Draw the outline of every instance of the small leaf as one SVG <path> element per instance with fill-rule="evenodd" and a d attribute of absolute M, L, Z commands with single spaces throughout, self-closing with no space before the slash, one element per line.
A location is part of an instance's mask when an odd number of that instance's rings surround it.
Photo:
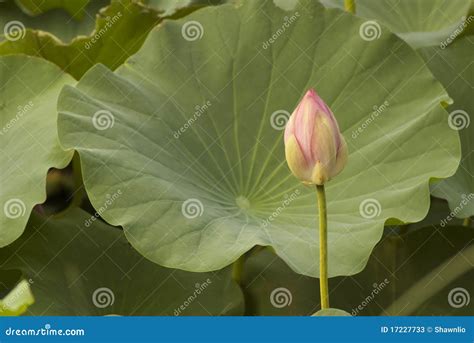
<path fill-rule="evenodd" d="M 14 289 L 9 292 L 4 298 L 0 300 L 0 316 L 17 316 L 23 314 L 35 301 L 33 296 L 31 292 L 30 285 L 27 280 L 22 280 L 16 285 Z"/>
<path fill-rule="evenodd" d="M 351 316 L 350 314 L 343 310 L 338 309 L 334 308 L 330 308 L 326 309 L 323 309 L 318 311 L 311 316 Z"/>

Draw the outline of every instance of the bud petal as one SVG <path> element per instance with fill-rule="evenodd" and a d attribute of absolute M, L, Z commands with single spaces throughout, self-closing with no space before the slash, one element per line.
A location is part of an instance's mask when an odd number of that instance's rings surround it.
<path fill-rule="evenodd" d="M 287 124 L 285 131 L 285 153 L 288 165 L 293 174 L 304 183 L 321 185 L 328 181 L 342 171 L 347 161 L 348 154 L 346 142 L 340 131 L 335 117 L 329 108 L 314 90 L 309 90 L 305 95 L 291 116 Z"/>

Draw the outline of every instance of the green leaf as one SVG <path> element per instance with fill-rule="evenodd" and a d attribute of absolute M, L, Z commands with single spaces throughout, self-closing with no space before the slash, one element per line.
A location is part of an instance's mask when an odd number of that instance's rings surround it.
<path fill-rule="evenodd" d="M 25 34 L 25 29 L 41 30 L 51 33 L 67 44 L 74 38 L 80 35 L 90 35 L 94 28 L 96 15 L 102 7 L 104 7 L 110 2 L 106 0 L 94 0 L 85 8 L 86 14 L 81 20 L 71 20 L 71 16 L 61 10 L 52 10 L 35 17 L 31 17 L 23 12 L 15 5 L 13 1 L 0 2 L 0 42 L 6 39 L 4 34 L 7 33 L 7 38 L 16 41 L 20 40 Z M 15 44 L 22 44 L 20 42 Z"/>
<path fill-rule="evenodd" d="M 2 299 L 0 299 L 0 316 L 17 316 L 23 314 L 35 301 L 31 291 L 29 282 L 25 280 L 21 280 L 9 294 Z"/>
<path fill-rule="evenodd" d="M 327 309 L 323 309 L 318 311 L 311 316 L 351 316 L 350 314 L 343 310 L 333 308 L 329 308 Z"/>
<path fill-rule="evenodd" d="M 0 55 L 17 54 L 23 54 L 41 57 L 54 63 L 73 76 L 78 79 L 90 68 L 97 63 L 101 63 L 112 69 L 116 68 L 120 65 L 131 55 L 139 49 L 151 29 L 163 19 L 156 11 L 146 8 L 139 3 L 129 0 L 114 0 L 111 5 L 101 11 L 97 18 L 96 27 L 92 35 L 76 37 L 70 44 L 65 44 L 52 35 L 46 32 L 26 30 L 21 39 L 6 41 L 0 44 Z"/>
<path fill-rule="evenodd" d="M 70 0 L 66 1 L 62 0 L 16 0 L 16 2 L 21 9 L 26 13 L 33 16 L 36 16 L 52 9 L 63 9 L 69 13 L 73 17 L 77 19 L 82 19 L 85 13 L 85 8 L 91 0 Z"/>
<path fill-rule="evenodd" d="M 95 209 L 103 206 L 106 194 L 120 188 L 124 195 L 101 215 L 111 224 L 124 226 L 126 236 L 134 247 L 147 258 L 161 265 L 193 271 L 217 270 L 231 263 L 255 245 L 270 246 L 298 273 L 315 276 L 319 274 L 315 190 L 300 185 L 287 169 L 283 144 L 283 123 L 308 88 L 314 87 L 332 108 L 349 145 L 349 163 L 343 173 L 327 185 L 329 224 L 329 276 L 353 274 L 363 269 L 372 249 L 381 237 L 385 220 L 393 217 L 406 222 L 420 221 L 426 214 L 429 206 L 429 178 L 447 177 L 455 172 L 460 157 L 459 136 L 448 127 L 447 114 L 438 103 L 450 100 L 440 84 L 436 82 L 420 57 L 396 36 L 385 31 L 378 40 L 367 42 L 358 33 L 362 20 L 338 10 L 326 10 L 316 2 L 301 2 L 298 8 L 288 12 L 274 6 L 271 0 L 258 5 L 249 0 L 241 7 L 226 5 L 202 9 L 181 20 L 169 21 L 150 33 L 142 49 L 114 73 L 102 66 L 96 66 L 86 74 L 76 88 L 66 86 L 59 99 L 59 135 L 64 148 L 78 150 L 82 162 L 86 188 Z M 286 20 L 292 24 L 272 44 L 269 40 Z"/>
<path fill-rule="evenodd" d="M 454 217 L 463 218 L 474 216 L 474 100 L 473 96 L 474 76 L 474 63 L 472 63 L 472 53 L 474 46 L 474 36 L 467 36 L 455 41 L 445 49 L 437 48 L 428 48 L 420 50 L 432 72 L 443 85 L 454 100 L 453 104 L 446 109 L 450 112 L 449 123 L 453 130 L 457 130 L 461 136 L 462 156 L 461 163 L 455 175 L 434 185 L 432 189 L 432 195 L 448 200 L 451 209 Z"/>
<path fill-rule="evenodd" d="M 2 177 L 0 181 L 0 246 L 4 246 L 14 241 L 23 231 L 33 206 L 43 202 L 46 198 L 46 174 L 51 167 L 64 168 L 72 158 L 72 151 L 66 152 L 62 150 L 59 144 L 57 134 L 57 115 L 56 104 L 59 92 L 65 84 L 74 85 L 74 80 L 53 64 L 35 57 L 19 56 L 0 57 L 0 72 L 2 83 L 0 90 L 0 165 Z"/>
<path fill-rule="evenodd" d="M 129 245 L 120 229 L 108 226 L 94 216 L 76 208 L 61 218 L 43 218 L 37 215 L 33 216 L 24 235 L 12 245 L 6 248 L 0 249 L 0 268 L 5 269 L 17 269 L 22 271 L 24 275 L 32 280 L 32 291 L 36 299 L 35 304 L 29 308 L 28 315 L 105 315 L 109 314 L 128 315 L 241 315 L 243 310 L 243 298 L 239 287 L 231 281 L 230 270 L 225 270 L 214 273 L 192 273 L 160 267 L 142 257 Z M 116 194 L 112 194 L 110 199 L 114 199 Z"/>
<path fill-rule="evenodd" d="M 458 34 L 465 29 L 465 20 L 468 15 L 471 2 L 471 0 L 360 0 L 356 0 L 356 15 L 377 21 L 366 25 L 367 34 L 371 35 L 382 29 L 379 24 L 386 25 L 391 31 L 396 33 L 411 45 L 416 48 L 426 46 L 438 46 L 444 42 L 451 34 Z M 343 0 L 319 0 L 328 7 L 336 7 L 343 8 Z"/>

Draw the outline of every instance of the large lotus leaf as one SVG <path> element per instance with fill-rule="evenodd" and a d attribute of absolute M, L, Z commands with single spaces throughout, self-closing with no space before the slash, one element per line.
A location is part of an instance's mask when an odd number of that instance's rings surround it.
<path fill-rule="evenodd" d="M 447 108 L 450 113 L 449 123 L 453 130 L 457 130 L 461 136 L 462 154 L 461 163 L 455 175 L 434 185 L 431 192 L 436 196 L 447 199 L 455 217 L 464 218 L 474 215 L 474 100 L 473 96 L 474 82 L 474 65 L 471 54 L 474 50 L 474 36 L 466 36 L 454 42 L 445 49 L 437 48 L 424 48 L 421 52 L 435 76 L 440 80 L 454 100 L 454 104 Z"/>
<path fill-rule="evenodd" d="M 23 314 L 28 308 L 28 307 L 34 303 L 34 298 L 31 292 L 30 286 L 29 282 L 25 280 L 21 280 L 3 299 L 0 299 L 0 316 L 14 316 Z"/>
<path fill-rule="evenodd" d="M 85 13 L 85 9 L 88 4 L 91 0 L 70 0 L 66 1 L 62 0 L 16 0 L 17 5 L 22 8 L 24 12 L 34 16 L 38 15 L 53 9 L 63 9 L 69 13 L 73 17 L 81 20 Z"/>
<path fill-rule="evenodd" d="M 386 25 L 391 31 L 396 33 L 414 47 L 431 46 L 439 46 L 449 38 L 452 34 L 457 35 L 464 30 L 468 22 L 464 21 L 468 16 L 471 0 L 360 0 L 356 0 L 356 14 L 375 21 L 370 21 L 364 26 L 367 36 L 376 40 L 377 35 L 382 29 L 381 24 Z M 320 0 L 325 6 L 343 8 L 343 0 Z"/>
<path fill-rule="evenodd" d="M 12 242 L 19 237 L 26 225 L 30 213 L 34 205 L 43 202 L 46 197 L 46 175 L 49 168 L 64 168 L 72 158 L 72 153 L 63 151 L 59 144 L 57 134 L 57 115 L 56 104 L 59 93 L 62 87 L 67 84 L 71 85 L 75 82 L 73 78 L 63 72 L 53 64 L 35 57 L 21 56 L 6 56 L 0 58 L 0 76 L 1 80 L 0 91 L 0 169 L 2 177 L 0 181 L 0 246 L 4 246 Z"/>
<path fill-rule="evenodd" d="M 45 31 L 53 34 L 64 42 L 69 42 L 74 38 L 80 35 L 89 35 L 94 29 L 96 15 L 101 8 L 107 5 L 110 2 L 106 0 L 96 0 L 91 2 L 85 9 L 86 15 L 80 20 L 71 20 L 71 16 L 62 10 L 56 9 L 34 17 L 29 16 L 22 11 L 14 4 L 13 0 L 4 2 L 0 2 L 0 42 L 5 40 L 5 32 L 9 38 L 16 41 L 24 38 L 26 28 Z"/>
<path fill-rule="evenodd" d="M 31 282 L 31 288 L 36 300 L 35 304 L 28 308 L 27 315 L 104 315 L 108 314 L 129 315 L 240 315 L 243 310 L 243 298 L 239 287 L 231 279 L 229 270 L 212 273 L 193 273 L 163 268 L 145 259 L 132 248 L 125 238 L 122 230 L 109 226 L 88 213 L 76 208 L 70 211 L 67 216 L 57 219 L 33 215 L 23 236 L 13 244 L 0 250 L 0 268 L 5 269 L 20 270 Z"/>
<path fill-rule="evenodd" d="M 142 49 L 114 73 L 102 66 L 96 66 L 85 75 L 77 87 L 65 87 L 59 99 L 59 135 L 65 149 L 77 149 L 81 157 L 85 186 L 94 207 L 100 208 L 111 191 L 120 187 L 124 194 L 102 214 L 109 223 L 124 226 L 126 236 L 134 247 L 149 259 L 165 266 L 195 271 L 208 271 L 222 268 L 256 245 L 270 245 L 296 272 L 316 276 L 319 271 L 315 189 L 300 185 L 287 169 L 282 138 L 284 121 L 308 88 L 315 87 L 333 109 L 348 143 L 350 154 L 347 168 L 327 186 L 329 219 L 329 272 L 331 276 L 356 273 L 364 267 L 372 249 L 381 237 L 385 220 L 393 217 L 407 222 L 422 220 L 429 207 L 429 178 L 451 176 L 456 169 L 460 157 L 459 136 L 448 127 L 447 114 L 438 103 L 449 100 L 444 90 L 435 80 L 419 56 L 397 37 L 387 31 L 376 41 L 368 42 L 360 38 L 357 30 L 363 21 L 340 10 L 327 10 L 315 1 L 299 2 L 299 7 L 289 12 L 274 6 L 272 0 L 261 3 L 249 1 L 239 8 L 228 5 L 206 8 L 178 21 L 168 21 L 151 32 Z M 292 24 L 271 43 L 269 39 L 286 20 Z"/>
<path fill-rule="evenodd" d="M 455 303 L 456 298 L 462 302 L 462 293 L 472 295 L 474 291 L 473 248 L 474 230 L 459 226 L 451 227 L 429 226 L 407 234 L 393 235 L 388 232 L 375 248 L 365 269 L 357 275 L 329 279 L 330 305 L 343 310 L 355 316 L 378 315 L 474 315 L 474 303 Z M 290 270 L 281 259 L 266 250 L 247 259 L 243 281 L 246 297 L 246 310 L 249 315 L 269 315 L 273 316 L 298 315 L 308 316 L 320 309 L 319 288 L 319 280 L 299 275 Z M 449 303 L 450 292 L 454 306 Z M 452 294 L 459 291 L 457 297 Z M 439 274 L 432 274 L 435 269 Z"/>
<path fill-rule="evenodd" d="M 78 79 L 91 67 L 97 63 L 105 64 L 110 68 L 115 69 L 140 48 L 148 33 L 162 19 L 156 11 L 146 8 L 142 4 L 129 0 L 114 0 L 111 5 L 102 10 L 97 18 L 96 27 L 90 36 L 79 36 L 69 44 L 65 44 L 52 35 L 45 32 L 26 30 L 21 39 L 4 41 L 0 45 L 0 55 L 17 54 L 24 54 L 41 57 L 54 63 Z"/>

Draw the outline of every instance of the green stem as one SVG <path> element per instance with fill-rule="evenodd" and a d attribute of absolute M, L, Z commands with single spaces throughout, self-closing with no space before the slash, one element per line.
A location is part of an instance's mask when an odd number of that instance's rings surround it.
<path fill-rule="evenodd" d="M 317 194 L 317 198 L 319 213 L 319 230 L 320 252 L 319 256 L 320 274 L 320 289 L 321 305 L 321 309 L 325 309 L 329 308 L 328 278 L 328 270 L 327 272 L 328 259 L 327 252 L 328 248 L 327 239 L 327 217 L 326 198 L 324 185 L 316 185 Z"/>
<path fill-rule="evenodd" d="M 240 286 L 242 286 L 243 271 L 244 267 L 245 259 L 245 254 L 244 254 L 237 260 L 233 263 L 232 272 L 232 279 Z"/>
<path fill-rule="evenodd" d="M 344 0 L 344 9 L 348 12 L 354 14 L 355 14 L 356 9 L 355 0 Z"/>
<path fill-rule="evenodd" d="M 462 225 L 466 227 L 469 227 L 471 225 L 471 221 L 470 217 L 466 217 L 468 218 L 465 218 Z"/>

